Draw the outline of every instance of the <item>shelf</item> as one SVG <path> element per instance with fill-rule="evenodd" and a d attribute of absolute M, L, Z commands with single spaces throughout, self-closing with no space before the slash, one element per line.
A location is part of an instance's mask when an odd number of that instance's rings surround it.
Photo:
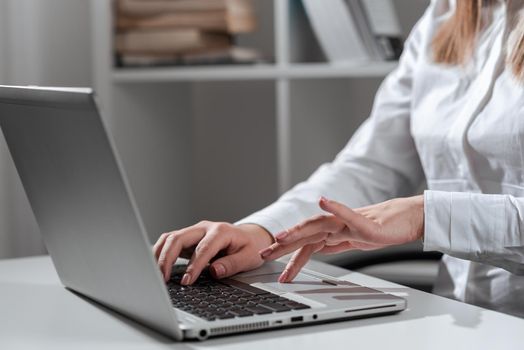
<path fill-rule="evenodd" d="M 374 62 L 370 63 L 360 63 L 339 65 L 323 63 L 315 64 L 310 63 L 296 64 L 289 66 L 284 74 L 287 78 L 294 79 L 334 78 L 352 78 L 375 77 L 384 77 L 393 70 L 397 66 L 398 62 Z"/>
<path fill-rule="evenodd" d="M 397 62 L 374 62 L 372 63 L 359 63 L 339 65 L 324 63 L 305 63 L 286 65 L 265 64 L 253 65 L 231 66 L 178 67 L 174 68 L 169 67 L 145 68 L 113 68 L 113 81 L 119 83 L 174 82 L 209 81 L 230 81 L 296 79 L 348 78 L 377 77 L 384 77 L 397 66 Z"/>

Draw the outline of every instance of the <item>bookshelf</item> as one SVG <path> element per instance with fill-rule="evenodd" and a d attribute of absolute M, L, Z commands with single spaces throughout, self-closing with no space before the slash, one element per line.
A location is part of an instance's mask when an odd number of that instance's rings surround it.
<path fill-rule="evenodd" d="M 112 76 L 114 83 L 165 82 L 219 81 L 275 80 L 280 79 L 296 80 L 301 79 L 318 79 L 331 78 L 336 79 L 376 77 L 383 77 L 397 66 L 397 62 L 374 62 L 368 63 L 345 65 L 333 65 L 326 63 L 296 63 L 284 66 L 269 64 L 261 64 L 236 67 L 232 66 L 210 67 L 145 68 L 136 69 L 130 68 L 115 69 Z"/>
<path fill-rule="evenodd" d="M 330 160 L 367 116 L 370 109 L 374 93 L 384 76 L 395 68 L 397 62 L 364 62 L 337 66 L 325 62 L 297 0 L 255 0 L 259 23 L 259 31 L 239 39 L 240 44 L 259 48 L 272 58 L 269 63 L 253 65 L 137 68 L 117 68 L 113 66 L 112 35 L 112 6 L 109 0 L 91 0 L 94 62 L 94 84 L 106 123 L 114 138 L 147 228 L 153 239 L 166 230 L 187 225 L 202 218 L 233 221 L 269 203 L 295 183 L 303 179 L 321 163 Z"/>

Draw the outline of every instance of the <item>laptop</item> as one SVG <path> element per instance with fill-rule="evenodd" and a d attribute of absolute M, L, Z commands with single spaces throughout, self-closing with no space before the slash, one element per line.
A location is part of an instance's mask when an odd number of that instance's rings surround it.
<path fill-rule="evenodd" d="M 280 261 L 268 263 L 258 269 L 242 273 L 224 280 L 215 280 L 206 272 L 191 286 L 181 286 L 179 282 L 184 265 L 175 266 L 171 280 L 165 283 L 157 266 L 140 216 L 116 150 L 97 108 L 93 91 L 85 89 L 0 86 L 0 125 L 54 265 L 64 286 L 125 316 L 177 340 L 200 339 L 237 333 L 265 330 L 398 312 L 406 308 L 405 299 L 305 269 L 290 283 L 278 283 L 277 279 L 284 266 Z"/>

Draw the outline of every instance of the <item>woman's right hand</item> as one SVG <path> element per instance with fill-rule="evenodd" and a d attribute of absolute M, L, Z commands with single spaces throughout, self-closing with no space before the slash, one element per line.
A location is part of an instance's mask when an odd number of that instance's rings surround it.
<path fill-rule="evenodd" d="M 212 261 L 209 268 L 214 278 L 222 278 L 259 267 L 264 263 L 258 252 L 274 243 L 270 233 L 260 226 L 252 224 L 235 225 L 222 222 L 203 221 L 195 225 L 183 229 L 162 234 L 153 247 L 153 252 L 166 282 L 170 279 L 173 264 L 180 257 L 191 259 L 180 284 L 189 285 L 196 280 L 204 268 Z"/>

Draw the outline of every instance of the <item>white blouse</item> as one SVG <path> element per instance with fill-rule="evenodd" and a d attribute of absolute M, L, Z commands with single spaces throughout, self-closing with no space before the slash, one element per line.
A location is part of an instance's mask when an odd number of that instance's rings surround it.
<path fill-rule="evenodd" d="M 407 41 L 398 68 L 385 79 L 377 93 L 371 114 L 332 163 L 323 165 L 306 181 L 295 186 L 272 205 L 238 222 L 259 224 L 274 234 L 320 212 L 317 203 L 321 195 L 337 200 L 351 207 L 359 207 L 397 197 L 412 195 L 425 178 L 429 187 L 425 194 L 425 217 L 424 250 L 445 252 L 435 289 L 439 294 L 504 312 L 524 317 L 524 83 L 516 80 L 506 62 L 506 44 L 514 29 L 518 12 L 524 5 L 522 1 L 499 2 L 479 38 L 473 57 L 467 67 L 436 64 L 431 59 L 431 41 L 436 28 L 454 12 L 454 1 L 434 0 L 414 28 Z"/>

